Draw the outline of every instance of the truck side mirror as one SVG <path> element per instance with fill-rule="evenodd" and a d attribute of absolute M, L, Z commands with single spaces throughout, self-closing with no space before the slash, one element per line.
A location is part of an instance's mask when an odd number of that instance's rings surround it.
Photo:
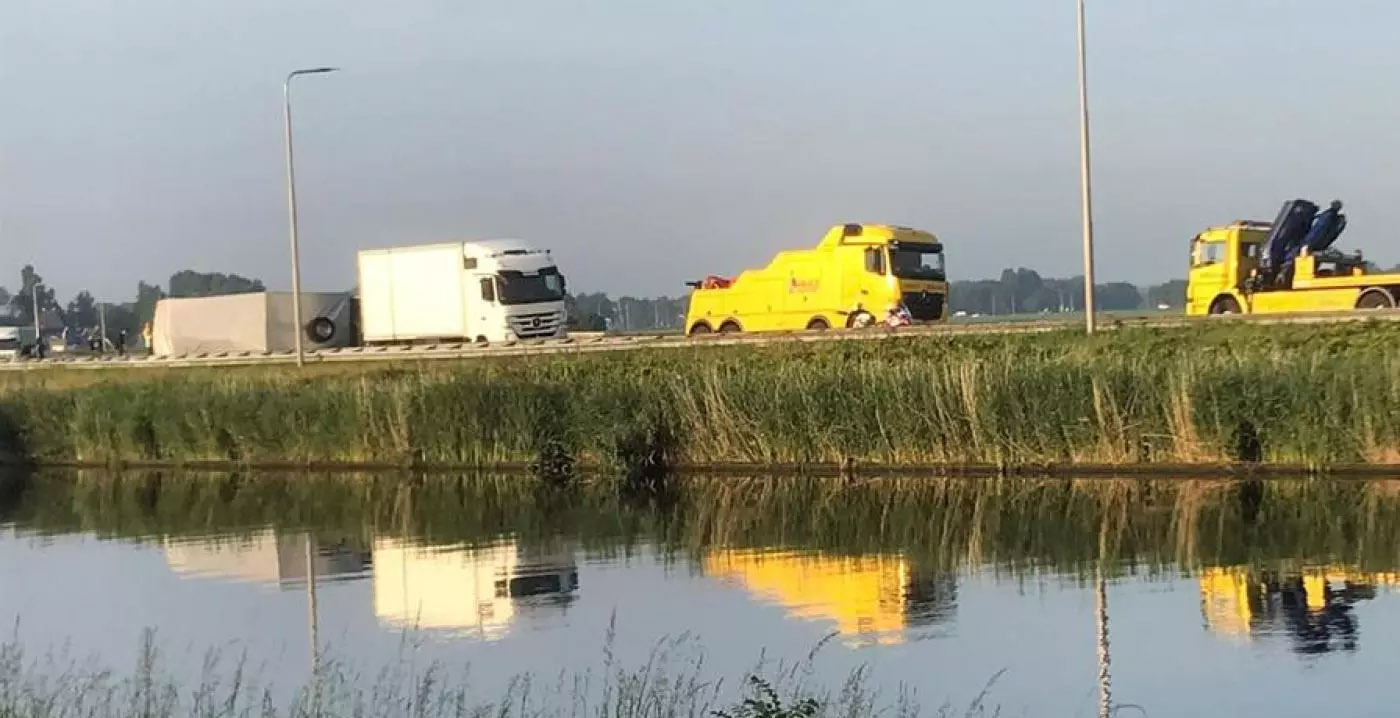
<path fill-rule="evenodd" d="M 483 277 L 480 281 L 482 300 L 489 302 L 496 302 L 494 283 L 492 277 Z"/>

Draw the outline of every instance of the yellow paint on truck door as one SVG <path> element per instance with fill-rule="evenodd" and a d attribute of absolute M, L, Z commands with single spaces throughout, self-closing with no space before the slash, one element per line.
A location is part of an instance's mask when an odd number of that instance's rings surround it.
<path fill-rule="evenodd" d="M 1187 299 L 1188 314 L 1195 315 L 1208 314 L 1213 300 L 1223 292 L 1229 291 L 1232 287 L 1227 259 L 1227 244 L 1224 240 L 1210 241 L 1198 240 L 1192 244 L 1191 268 L 1188 280 Z"/>

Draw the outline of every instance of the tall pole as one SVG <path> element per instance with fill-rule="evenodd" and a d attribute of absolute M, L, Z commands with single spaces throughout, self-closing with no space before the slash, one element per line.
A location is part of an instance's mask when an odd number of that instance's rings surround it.
<path fill-rule="evenodd" d="M 35 333 L 34 358 L 43 358 L 42 336 L 40 316 L 39 298 L 38 288 L 40 284 L 36 281 L 31 286 L 33 322 Z"/>
<path fill-rule="evenodd" d="M 107 325 L 105 319 L 105 302 L 98 304 L 99 314 L 99 330 L 100 334 L 99 341 L 99 354 L 105 355 L 105 351 L 107 338 Z"/>
<path fill-rule="evenodd" d="M 298 233 L 298 220 L 295 189 L 290 89 L 292 80 L 300 75 L 336 72 L 338 68 L 322 67 L 298 70 L 289 73 L 284 82 L 284 115 L 287 187 L 288 194 L 293 304 L 294 342 L 296 357 L 296 362 L 299 367 L 304 365 L 304 348 L 303 344 Z"/>
<path fill-rule="evenodd" d="M 40 287 L 36 281 L 31 287 L 33 324 L 36 335 L 36 343 L 38 340 L 41 329 L 38 287 Z"/>
<path fill-rule="evenodd" d="M 1106 584 L 1103 575 L 1102 559 L 1100 560 L 1095 577 L 1095 608 L 1096 652 L 1098 667 L 1098 718 L 1110 718 L 1113 712 L 1112 706 Z"/>
<path fill-rule="evenodd" d="M 319 684 L 315 682 L 319 679 L 319 659 L 318 612 L 316 591 L 315 566 L 315 552 L 312 535 L 309 530 L 304 536 L 306 561 L 310 648 L 310 660 L 312 675 L 312 684 L 319 691 Z"/>
<path fill-rule="evenodd" d="M 1086 41 L 1085 0 L 1078 0 L 1078 36 L 1081 131 L 1081 177 L 1083 248 L 1086 332 L 1092 334 L 1095 330 L 1093 234 L 1093 214 L 1091 190 L 1090 136 L 1088 94 Z"/>

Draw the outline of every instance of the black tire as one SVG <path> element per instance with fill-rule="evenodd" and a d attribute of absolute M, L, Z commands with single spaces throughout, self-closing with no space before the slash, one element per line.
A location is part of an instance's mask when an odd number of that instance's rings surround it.
<path fill-rule="evenodd" d="M 335 323 L 327 317 L 316 317 L 307 324 L 305 330 L 307 338 L 313 343 L 322 344 L 330 341 L 335 337 L 336 327 Z"/>
<path fill-rule="evenodd" d="M 830 329 L 830 324 L 824 317 L 817 317 L 810 320 L 806 328 L 809 331 L 825 331 Z"/>
<path fill-rule="evenodd" d="M 743 332 L 740 325 L 732 321 L 727 321 L 720 326 L 719 333 L 722 334 L 735 334 Z"/>
<path fill-rule="evenodd" d="M 697 336 L 708 335 L 712 333 L 712 331 L 709 325 L 703 322 L 698 322 L 689 329 L 688 336 Z"/>
<path fill-rule="evenodd" d="M 1394 308 L 1395 304 L 1394 297 L 1385 289 L 1374 288 L 1364 291 L 1358 299 L 1356 305 L 1356 309 L 1361 310 L 1377 310 Z"/>
<path fill-rule="evenodd" d="M 857 329 L 875 326 L 878 322 L 874 315 L 862 309 L 851 314 L 848 319 L 847 326 L 849 328 Z"/>
<path fill-rule="evenodd" d="M 1241 314 L 1241 308 L 1237 300 L 1229 296 L 1224 296 L 1216 299 L 1211 305 L 1209 312 L 1212 315 L 1220 315 Z"/>

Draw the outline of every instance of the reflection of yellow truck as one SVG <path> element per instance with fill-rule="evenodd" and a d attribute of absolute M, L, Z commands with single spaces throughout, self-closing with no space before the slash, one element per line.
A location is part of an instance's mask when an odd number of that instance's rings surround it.
<path fill-rule="evenodd" d="M 1374 598 L 1379 587 L 1400 587 L 1400 575 L 1392 573 L 1372 573 L 1353 571 L 1343 567 L 1317 567 L 1285 572 L 1256 571 L 1245 566 L 1204 568 L 1199 577 L 1202 611 L 1207 627 L 1218 634 L 1247 638 L 1259 634 L 1292 634 L 1300 651 L 1313 653 L 1331 650 L 1335 638 L 1345 647 L 1354 646 L 1358 629 L 1349 611 L 1357 602 Z"/>
<path fill-rule="evenodd" d="M 904 557 L 888 555 L 837 557 L 820 554 L 740 550 L 725 550 L 708 553 L 702 561 L 705 574 L 735 582 L 765 599 L 781 604 L 793 617 L 834 622 L 840 635 L 887 644 L 902 642 L 904 629 L 945 618 L 952 610 L 957 589 L 951 576 L 938 576 L 928 580 L 920 579 Z"/>
<path fill-rule="evenodd" d="M 934 235 L 918 230 L 893 226 L 852 224 L 832 228 L 815 249 L 780 252 L 765 268 L 745 271 L 733 280 L 713 276 L 694 284 L 686 322 L 687 334 L 812 330 L 868 326 L 886 319 L 891 311 L 905 310 L 912 321 L 941 321 L 947 319 L 947 286 L 942 245 Z"/>
<path fill-rule="evenodd" d="M 1400 274 L 1371 274 L 1359 253 L 1343 253 L 1331 247 L 1347 225 L 1339 202 L 1319 212 L 1317 206 L 1303 199 L 1287 202 L 1274 223 L 1243 221 L 1206 230 L 1192 240 L 1187 292 L 1187 315 L 1260 314 L 1394 308 L 1400 298 Z"/>

